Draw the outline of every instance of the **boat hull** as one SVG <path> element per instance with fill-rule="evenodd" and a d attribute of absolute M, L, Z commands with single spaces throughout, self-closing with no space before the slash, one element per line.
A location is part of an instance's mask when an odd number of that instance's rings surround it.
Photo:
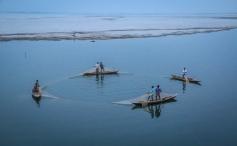
<path fill-rule="evenodd" d="M 182 76 L 175 75 L 171 75 L 171 79 L 174 80 L 176 80 L 186 82 L 195 83 L 196 84 L 200 84 L 200 80 L 197 80 L 190 77 L 187 77 L 188 80 L 185 80 L 187 79 L 182 77 Z"/>
<path fill-rule="evenodd" d="M 103 69 L 105 70 L 103 71 L 96 72 L 96 69 L 94 68 L 91 69 L 82 73 L 83 76 L 90 76 L 101 75 L 105 75 L 118 74 L 119 72 L 119 70 L 115 69 L 107 68 Z"/>
<path fill-rule="evenodd" d="M 153 100 L 144 100 L 136 102 L 134 102 L 132 103 L 136 106 L 143 106 L 141 107 L 145 106 L 159 104 L 175 100 L 176 95 L 174 96 L 170 96 L 162 97 L 161 99 Z"/>
<path fill-rule="evenodd" d="M 32 93 L 32 97 L 37 98 L 41 98 L 42 94 L 41 96 L 41 93 Z"/>
<path fill-rule="evenodd" d="M 93 72 L 83 73 L 83 76 L 88 76 L 101 75 L 107 75 L 114 74 L 118 74 L 118 71 L 107 71 L 103 72 L 98 72 L 100 73 Z"/>
<path fill-rule="evenodd" d="M 41 89 L 40 87 L 38 91 L 34 91 L 34 88 L 32 91 L 32 97 L 37 98 L 41 98 L 42 94 Z"/>

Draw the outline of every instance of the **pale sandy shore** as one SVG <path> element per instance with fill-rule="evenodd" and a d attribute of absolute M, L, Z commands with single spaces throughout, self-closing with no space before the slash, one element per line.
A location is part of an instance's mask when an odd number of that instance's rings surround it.
<path fill-rule="evenodd" d="M 137 31 L 129 30 L 125 30 L 107 31 L 87 32 L 58 32 L 38 33 L 27 33 L 7 34 L 1 34 L 0 37 L 0 41 L 22 40 L 100 40 L 117 39 L 138 38 L 154 37 L 158 37 L 172 35 L 183 35 L 199 33 L 207 33 L 220 31 L 233 29 L 237 28 L 237 27 L 220 27 L 218 28 L 194 28 L 180 29 L 164 30 L 166 29 L 160 30 L 155 29 L 149 30 L 135 30 Z"/>
<path fill-rule="evenodd" d="M 6 15 L 0 14 L 0 21 L 1 25 L 0 30 L 0 41 L 23 40 L 99 40 L 118 39 L 135 38 L 154 37 L 158 37 L 172 35 L 181 35 L 201 33 L 208 33 L 212 32 L 228 30 L 237 28 L 237 19 L 234 17 L 198 17 L 194 16 L 190 17 L 172 16 L 102 16 L 74 16 L 52 15 L 34 15 L 26 14 L 22 15 L 16 14 Z"/>

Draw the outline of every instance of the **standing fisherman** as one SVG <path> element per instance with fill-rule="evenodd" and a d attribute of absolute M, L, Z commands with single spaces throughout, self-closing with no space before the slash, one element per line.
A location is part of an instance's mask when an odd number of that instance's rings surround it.
<path fill-rule="evenodd" d="M 104 71 L 104 66 L 102 62 L 100 62 L 100 65 L 101 73 L 105 72 Z"/>
<path fill-rule="evenodd" d="M 182 75 L 183 77 L 186 81 L 187 83 L 189 81 L 187 77 L 186 78 L 187 71 L 186 67 L 184 67 L 182 72 L 183 74 Z"/>
<path fill-rule="evenodd" d="M 187 70 L 185 66 L 182 71 L 182 75 L 184 79 L 187 73 Z"/>
<path fill-rule="evenodd" d="M 161 90 L 159 85 L 157 85 L 156 90 L 156 101 L 158 96 L 160 101 L 161 98 L 160 94 L 161 92 Z"/>
<path fill-rule="evenodd" d="M 153 102 L 153 98 L 155 94 L 155 90 L 154 86 L 152 86 L 150 91 L 149 92 L 148 100 L 150 100 L 150 98 Z"/>

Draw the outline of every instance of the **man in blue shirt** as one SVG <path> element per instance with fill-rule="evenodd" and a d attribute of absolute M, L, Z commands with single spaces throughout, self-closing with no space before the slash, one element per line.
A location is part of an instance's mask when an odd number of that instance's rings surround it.
<path fill-rule="evenodd" d="M 161 97 L 160 96 L 161 90 L 159 85 L 157 85 L 156 90 L 156 101 L 158 96 L 160 101 Z"/>
<path fill-rule="evenodd" d="M 104 66 L 102 62 L 100 62 L 100 65 L 101 73 L 105 72 L 104 71 Z"/>

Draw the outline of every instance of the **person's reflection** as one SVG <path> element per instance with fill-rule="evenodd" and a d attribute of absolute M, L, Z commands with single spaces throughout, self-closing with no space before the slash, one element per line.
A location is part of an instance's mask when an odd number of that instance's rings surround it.
<path fill-rule="evenodd" d="M 154 111 L 153 106 L 148 106 L 147 108 L 149 113 L 151 114 L 151 118 L 154 118 Z"/>
<path fill-rule="evenodd" d="M 182 87 L 183 93 L 185 93 L 186 87 L 186 82 L 182 82 Z"/>
<path fill-rule="evenodd" d="M 155 118 L 159 118 L 161 115 L 161 108 L 164 106 L 162 106 L 164 103 L 160 103 L 160 104 L 147 105 L 143 107 L 144 106 L 136 106 L 136 105 L 132 107 L 132 110 L 138 109 L 142 109 L 146 112 L 150 114 L 152 119 Z M 172 100 L 166 102 L 166 103 L 175 102 L 177 101 L 174 99 Z"/>
<path fill-rule="evenodd" d="M 148 111 L 151 115 L 152 120 L 154 117 L 159 118 L 161 114 L 161 109 L 160 104 L 156 104 L 158 105 L 149 105 L 147 108 L 147 113 Z"/>
<path fill-rule="evenodd" d="M 101 82 L 103 82 L 104 78 L 104 74 L 103 76 L 102 74 L 100 80 L 101 78 Z"/>
<path fill-rule="evenodd" d="M 99 84 L 103 85 L 104 77 L 104 75 L 96 75 L 96 80 L 97 84 Z"/>
<path fill-rule="evenodd" d="M 99 81 L 99 75 L 97 73 L 96 77 L 96 81 Z"/>
<path fill-rule="evenodd" d="M 33 96 L 32 97 L 33 99 L 36 103 L 39 108 L 40 108 L 40 103 L 41 97 L 37 98 Z"/>
<path fill-rule="evenodd" d="M 155 114 L 156 118 L 160 117 L 161 113 L 161 109 L 160 104 L 158 105 L 156 105 L 155 110 Z"/>

